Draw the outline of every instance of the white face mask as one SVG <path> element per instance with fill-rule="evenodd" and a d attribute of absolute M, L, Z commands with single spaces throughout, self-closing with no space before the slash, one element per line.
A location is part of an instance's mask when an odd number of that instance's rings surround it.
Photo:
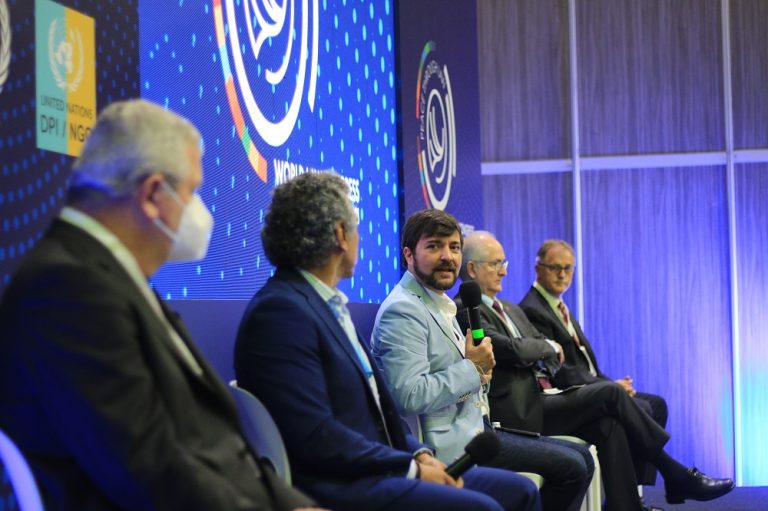
<path fill-rule="evenodd" d="M 198 194 L 194 194 L 190 202 L 185 204 L 167 182 L 163 181 L 161 185 L 184 210 L 176 232 L 172 231 L 160 218 L 153 219 L 156 226 L 172 240 L 173 244 L 167 261 L 192 261 L 204 258 L 207 252 L 213 225 L 213 217 Z"/>

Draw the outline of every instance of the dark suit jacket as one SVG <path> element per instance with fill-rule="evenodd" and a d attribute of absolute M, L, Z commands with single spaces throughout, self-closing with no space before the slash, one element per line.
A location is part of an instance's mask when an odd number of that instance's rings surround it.
<path fill-rule="evenodd" d="M 563 389 L 571 386 L 592 383 L 598 381 L 610 379 L 600 371 L 597 360 L 592 349 L 577 320 L 571 314 L 571 320 L 580 342 L 586 349 L 593 363 L 598 377 L 590 375 L 588 362 L 559 318 L 536 288 L 532 286 L 521 302 L 520 305 L 531 323 L 546 337 L 556 341 L 564 348 L 565 362 L 555 376 L 554 381 L 557 387 Z"/>
<path fill-rule="evenodd" d="M 298 271 L 281 268 L 254 297 L 246 310 L 238 332 L 234 363 L 238 384 L 257 395 L 269 410 L 283 435 L 296 484 L 318 499 L 324 506 L 352 509 L 379 509 L 399 495 L 397 491 L 371 498 L 368 492 L 384 479 L 395 476 L 408 486 L 398 491 L 404 491 L 417 481 L 404 479 L 414 452 L 422 446 L 406 431 L 384 381 L 369 354 L 380 396 L 382 412 L 378 408 L 358 357 L 340 324 L 328 306 Z M 360 339 L 362 347 L 368 352 L 367 344 Z"/>
<path fill-rule="evenodd" d="M 105 247 L 81 229 L 57 220 L 19 268 L 0 305 L 0 425 L 18 444 L 29 461 L 43 494 L 46 510 L 274 510 L 267 484 L 281 485 L 273 476 L 258 478 L 259 471 L 245 446 L 234 404 L 225 387 L 197 351 L 181 322 L 166 308 L 165 313 L 204 370 L 202 377 L 195 374 L 171 343 L 168 330 L 129 276 Z"/>
<path fill-rule="evenodd" d="M 514 337 L 506 324 L 492 308 L 483 303 L 479 306 L 481 322 L 485 335 L 491 338 L 496 363 L 488 395 L 492 420 L 500 422 L 502 426 L 539 432 L 543 430 L 543 410 L 539 386 L 535 376 L 534 365 L 540 360 L 546 361 L 548 365 L 557 365 L 557 355 L 541 333 L 530 323 L 523 312 L 519 307 L 504 300 L 499 300 L 504 310 L 523 336 L 519 338 Z M 469 328 L 468 312 L 460 297 L 456 297 L 457 309 L 457 319 L 463 331 Z"/>

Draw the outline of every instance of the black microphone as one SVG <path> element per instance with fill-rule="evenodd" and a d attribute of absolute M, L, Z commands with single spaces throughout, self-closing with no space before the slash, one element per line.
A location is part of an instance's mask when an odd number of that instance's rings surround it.
<path fill-rule="evenodd" d="M 488 462 L 496 456 L 500 448 L 500 441 L 493 431 L 484 431 L 472 439 L 465 447 L 465 453 L 452 463 L 446 469 L 446 473 L 455 479 L 459 477 L 474 465 Z"/>
<path fill-rule="evenodd" d="M 485 336 L 484 331 L 481 325 L 479 307 L 482 301 L 481 295 L 482 295 L 479 285 L 474 281 L 465 281 L 460 285 L 459 294 L 463 304 L 467 309 L 469 317 L 469 322 L 473 340 L 475 346 L 479 345 Z"/>

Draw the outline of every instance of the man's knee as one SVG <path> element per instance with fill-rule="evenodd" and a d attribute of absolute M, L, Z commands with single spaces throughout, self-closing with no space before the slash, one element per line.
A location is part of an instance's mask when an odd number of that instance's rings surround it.
<path fill-rule="evenodd" d="M 465 489 L 470 490 L 475 494 L 484 496 L 483 505 L 478 502 L 478 506 L 490 506 L 487 498 L 492 498 L 493 502 L 505 509 L 536 510 L 540 509 L 540 499 L 538 487 L 529 479 L 515 472 L 507 470 L 482 467 L 475 467 L 465 474 Z M 475 509 L 474 506 L 466 509 Z"/>

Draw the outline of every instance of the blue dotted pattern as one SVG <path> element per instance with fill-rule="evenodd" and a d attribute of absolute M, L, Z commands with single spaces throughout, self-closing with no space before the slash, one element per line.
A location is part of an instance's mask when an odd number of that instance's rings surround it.
<path fill-rule="evenodd" d="M 14 269 L 22 258 L 41 237 L 51 220 L 61 209 L 65 196 L 66 183 L 70 173 L 71 157 L 37 149 L 35 130 L 35 43 L 34 2 L 30 0 L 7 0 L 11 17 L 12 37 L 12 54 L 9 77 L 0 94 L 0 202 L 0 293 L 7 287 Z M 135 0 L 56 0 L 62 5 L 73 8 L 96 19 L 97 109 L 117 99 L 138 96 L 138 20 Z"/>
<path fill-rule="evenodd" d="M 231 115 L 224 85 L 224 76 L 215 33 L 213 3 L 200 0 L 176 0 L 159 9 L 154 1 L 139 2 L 140 19 L 141 94 L 191 119 L 200 128 L 204 139 L 204 183 L 200 193 L 216 219 L 208 256 L 201 262 L 166 266 L 152 281 L 166 299 L 250 298 L 274 271 L 264 255 L 259 235 L 275 183 L 275 159 L 319 169 L 334 169 L 345 177 L 359 182 L 360 246 L 356 275 L 340 284 L 352 301 L 380 303 L 399 279 L 399 211 L 397 159 L 398 155 L 394 39 L 394 17 L 392 0 L 319 0 L 319 44 L 317 88 L 314 111 L 303 100 L 295 128 L 285 144 L 274 148 L 262 141 L 250 123 L 241 94 L 239 99 L 252 139 L 268 164 L 267 184 L 260 180 L 248 162 Z M 262 84 L 266 65 L 254 65 L 243 19 L 238 21 L 238 33 L 255 98 L 268 119 L 275 121 L 286 115 L 291 91 Z M 268 59 L 272 50 L 268 42 L 259 60 Z M 235 10 L 242 16 L 242 2 L 235 0 Z M 296 47 L 302 34 L 293 32 Z M 299 20 L 301 2 L 296 2 Z M 229 46 L 229 64 L 234 68 Z"/>

